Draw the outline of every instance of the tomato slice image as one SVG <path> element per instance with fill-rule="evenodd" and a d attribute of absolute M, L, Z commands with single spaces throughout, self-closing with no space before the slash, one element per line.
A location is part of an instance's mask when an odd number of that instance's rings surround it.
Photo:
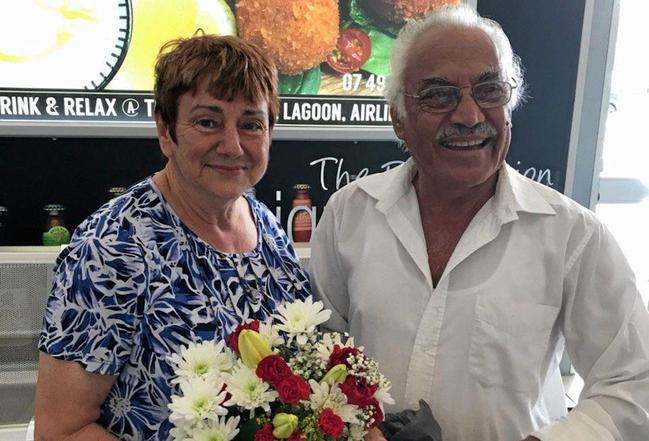
<path fill-rule="evenodd" d="M 368 59 L 371 53 L 371 41 L 367 33 L 360 29 L 356 28 L 350 28 L 342 30 L 338 38 L 336 47 L 327 58 L 327 63 L 331 68 L 340 73 L 346 73 L 358 71 L 361 67 Z"/>

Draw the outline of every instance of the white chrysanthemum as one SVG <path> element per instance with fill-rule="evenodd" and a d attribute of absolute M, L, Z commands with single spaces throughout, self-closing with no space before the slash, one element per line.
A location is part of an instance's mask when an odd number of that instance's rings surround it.
<path fill-rule="evenodd" d="M 205 427 L 194 430 L 190 437 L 185 441 L 230 441 L 235 438 L 239 431 L 238 426 L 240 418 L 236 417 L 218 419 L 208 423 Z"/>
<path fill-rule="evenodd" d="M 178 383 L 183 378 L 204 378 L 209 377 L 220 378 L 223 374 L 231 371 L 233 367 L 235 358 L 231 350 L 225 346 L 223 341 L 216 343 L 209 341 L 197 343 L 190 343 L 188 347 L 182 347 L 180 354 L 174 354 L 168 357 L 169 361 L 176 366 L 175 372 L 178 377 L 171 382 Z"/>
<path fill-rule="evenodd" d="M 352 424 L 359 424 L 360 422 L 357 417 L 361 412 L 357 405 L 347 404 L 347 398 L 337 385 L 335 384 L 330 388 L 329 384 L 325 382 L 319 383 L 313 380 L 308 380 L 312 391 L 309 398 L 309 403 L 312 410 L 319 410 L 327 407 L 332 409 L 344 422 Z"/>
<path fill-rule="evenodd" d="M 280 305 L 277 309 L 277 313 L 274 315 L 281 323 L 277 325 L 278 329 L 284 331 L 289 337 L 289 339 L 296 338 L 299 344 L 306 344 L 307 335 L 314 332 L 317 326 L 327 321 L 331 314 L 331 310 L 325 310 L 322 302 L 318 301 L 314 303 L 311 296 L 303 300 L 298 300 Z"/>
<path fill-rule="evenodd" d="M 249 410 L 252 410 L 258 407 L 262 407 L 266 412 L 270 412 L 270 403 L 275 400 L 278 396 L 277 392 L 271 389 L 269 384 L 261 380 L 254 371 L 250 369 L 240 362 L 234 369 L 232 373 L 227 377 L 228 391 L 231 395 L 231 399 L 228 401 L 228 405 L 237 405 Z"/>
<path fill-rule="evenodd" d="M 175 395 L 171 397 L 171 402 L 168 406 L 171 412 L 169 419 L 173 423 L 178 427 L 193 426 L 205 420 L 211 420 L 215 419 L 220 415 L 227 415 L 227 410 L 222 404 L 226 397 L 223 382 L 214 380 L 211 376 L 206 378 L 193 378 L 182 380 L 180 384 L 182 392 L 182 396 Z"/>
<path fill-rule="evenodd" d="M 259 334 L 266 340 L 271 348 L 279 346 L 285 343 L 284 340 L 279 333 L 279 329 L 271 323 L 264 322 L 260 322 L 259 330 Z"/>
<path fill-rule="evenodd" d="M 353 337 L 348 337 L 343 343 L 341 334 L 336 332 L 331 333 L 324 333 L 320 341 L 318 341 L 315 345 L 316 350 L 323 361 L 328 362 L 329 358 L 333 351 L 334 346 L 337 345 L 342 348 L 345 347 L 355 347 Z M 362 352 L 364 348 L 362 346 L 356 347 Z"/>

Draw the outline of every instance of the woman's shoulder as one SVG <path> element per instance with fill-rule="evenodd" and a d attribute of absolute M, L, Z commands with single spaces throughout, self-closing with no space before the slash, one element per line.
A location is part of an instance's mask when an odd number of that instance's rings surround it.
<path fill-rule="evenodd" d="M 70 242 L 67 248 L 69 252 L 79 253 L 79 250 L 87 249 L 89 244 L 94 243 L 102 250 L 124 252 L 135 246 L 137 242 L 146 236 L 145 231 L 157 228 L 156 226 L 165 223 L 162 219 L 167 213 L 163 202 L 147 178 L 135 184 L 123 194 L 105 203 L 89 216 L 75 229 Z"/>

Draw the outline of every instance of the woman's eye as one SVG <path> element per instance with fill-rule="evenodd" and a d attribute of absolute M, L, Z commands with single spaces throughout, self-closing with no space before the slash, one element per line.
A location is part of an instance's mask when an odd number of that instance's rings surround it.
<path fill-rule="evenodd" d="M 256 131 L 262 131 L 266 128 L 265 127 L 261 122 L 257 121 L 250 121 L 242 124 L 242 128 L 245 130 Z"/>
<path fill-rule="evenodd" d="M 203 129 L 212 129 L 217 127 L 217 123 L 214 120 L 206 118 L 202 118 L 195 121 L 195 124 L 198 128 Z"/>

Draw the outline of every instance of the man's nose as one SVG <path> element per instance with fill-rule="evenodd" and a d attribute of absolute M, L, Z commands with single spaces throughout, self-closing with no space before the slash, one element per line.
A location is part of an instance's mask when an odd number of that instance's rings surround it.
<path fill-rule="evenodd" d="M 472 95 L 470 88 L 463 88 L 461 93 L 460 100 L 457 106 L 450 116 L 450 120 L 452 123 L 459 124 L 469 127 L 473 127 L 477 124 L 485 121 L 485 116 L 482 108 L 478 104 Z"/>

